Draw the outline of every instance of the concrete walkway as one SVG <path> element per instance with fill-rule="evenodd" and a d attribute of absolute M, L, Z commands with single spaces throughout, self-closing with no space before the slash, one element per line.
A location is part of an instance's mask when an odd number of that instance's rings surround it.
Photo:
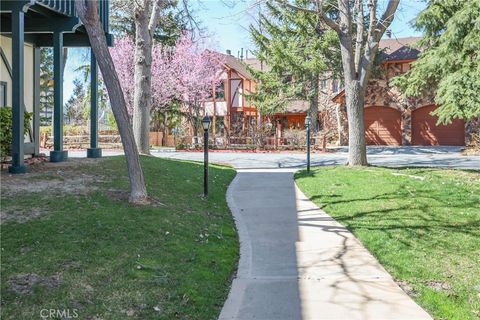
<path fill-rule="evenodd" d="M 429 315 L 404 293 L 376 260 L 349 231 L 308 200 L 294 184 L 292 169 L 250 169 L 239 171 L 229 188 L 227 197 L 238 228 L 241 246 L 241 257 L 237 276 L 233 282 L 230 294 L 221 312 L 220 319 L 343 319 L 432 319 Z"/>

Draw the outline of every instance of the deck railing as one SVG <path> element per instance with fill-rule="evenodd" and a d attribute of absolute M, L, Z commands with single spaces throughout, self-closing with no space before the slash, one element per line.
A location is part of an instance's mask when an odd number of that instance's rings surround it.
<path fill-rule="evenodd" d="M 75 0 L 36 0 L 37 3 L 44 6 L 49 8 L 49 9 L 61 14 L 72 17 L 74 16 L 77 17 L 75 10 Z M 99 12 L 100 20 L 104 29 L 105 33 L 109 33 L 109 0 L 97 0 L 99 8 Z"/>

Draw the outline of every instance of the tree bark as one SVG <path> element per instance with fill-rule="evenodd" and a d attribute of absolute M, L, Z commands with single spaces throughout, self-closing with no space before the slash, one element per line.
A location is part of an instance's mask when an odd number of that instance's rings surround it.
<path fill-rule="evenodd" d="M 86 28 L 90 43 L 103 77 L 105 85 L 107 89 L 113 112 L 120 134 L 126 158 L 131 191 L 130 192 L 129 201 L 133 203 L 145 203 L 147 200 L 147 193 L 142 169 L 140 163 L 138 151 L 134 139 L 132 128 L 130 125 L 129 117 L 124 97 L 116 71 L 109 51 L 107 45 L 104 31 L 100 23 L 98 12 L 98 3 L 95 1 L 75 0 L 75 7 L 78 15 Z"/>
<path fill-rule="evenodd" d="M 357 80 L 353 80 L 345 88 L 347 108 L 349 140 L 349 147 L 348 164 L 351 166 L 364 166 L 368 165 L 367 160 L 365 138 L 364 115 L 364 100 L 365 94 L 363 89 Z"/>
<path fill-rule="evenodd" d="M 340 146 L 342 145 L 342 134 L 343 130 L 341 112 L 341 106 L 340 104 L 336 104 L 335 109 L 336 118 L 337 126 L 337 145 Z"/>
<path fill-rule="evenodd" d="M 153 40 L 150 34 L 148 27 L 149 17 L 151 9 L 150 1 L 144 1 L 144 8 L 136 8 L 135 13 L 135 24 L 136 28 L 135 41 L 135 55 L 134 59 L 135 63 L 134 80 L 135 84 L 134 97 L 133 128 L 135 140 L 140 153 L 145 154 L 150 154 L 149 136 L 150 126 L 151 94 L 151 75 L 152 53 L 152 44 Z"/>
<path fill-rule="evenodd" d="M 313 13 L 317 14 L 321 21 L 335 31 L 339 35 L 344 76 L 349 132 L 349 165 L 367 165 L 363 113 L 365 95 L 375 55 L 377 51 L 380 39 L 393 20 L 400 0 L 389 0 L 379 21 L 377 19 L 376 12 L 378 5 L 378 0 L 366 0 L 366 4 L 369 11 L 369 24 L 365 37 L 364 32 L 364 0 L 337 0 L 338 19 L 332 19 L 324 10 L 325 0 L 316 0 L 316 10 L 291 4 L 286 0 L 275 0 L 280 4 L 300 11 Z M 356 23 L 357 31 L 355 37 L 353 33 L 352 21 Z"/>
<path fill-rule="evenodd" d="M 361 84 L 357 79 L 357 75 L 355 71 L 355 66 L 352 42 L 352 35 L 348 28 L 346 33 L 340 35 L 340 41 L 342 61 L 345 83 L 345 90 L 347 111 L 349 139 L 348 137 L 349 146 L 348 165 L 353 166 L 364 166 L 368 165 L 366 154 L 363 110 L 364 106 L 365 92 Z M 343 18 L 346 20 L 349 18 Z"/>

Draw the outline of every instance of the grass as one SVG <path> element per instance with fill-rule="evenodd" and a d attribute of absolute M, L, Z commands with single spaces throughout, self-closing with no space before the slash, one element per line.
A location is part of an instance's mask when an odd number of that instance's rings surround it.
<path fill-rule="evenodd" d="M 314 169 L 310 175 L 305 172 L 296 173 L 296 181 L 300 188 L 319 206 L 354 233 L 411 296 L 432 315 L 437 319 L 480 319 L 480 172 L 440 169 L 410 168 L 406 169 L 327 167 Z"/>
<path fill-rule="evenodd" d="M 162 203 L 150 206 L 134 206 L 126 203 L 128 185 L 124 157 L 113 157 L 100 160 L 77 162 L 70 160 L 65 165 L 48 163 L 24 176 L 2 176 L 2 211 L 12 208 L 17 212 L 40 212 L 39 217 L 9 220 L 2 225 L 1 240 L 1 319 L 40 319 L 40 310 L 45 309 L 70 310 L 70 316 L 75 308 L 79 319 L 213 319 L 217 317 L 225 299 L 238 258 L 238 241 L 233 221 L 225 199 L 226 189 L 236 172 L 229 167 L 210 166 L 210 195 L 208 201 L 202 200 L 203 166 L 197 163 L 175 161 L 143 156 L 142 161 L 149 194 Z M 13 291 L 12 283 L 19 285 L 18 275 L 35 274 L 46 279 L 57 279 L 57 283 L 45 282 L 32 286 L 32 292 L 21 294 Z M 12 192 L 16 182 L 19 186 L 26 183 L 33 188 Z M 42 183 L 42 175 L 46 187 L 40 191 L 32 185 Z M 67 181 L 76 181 L 77 185 L 69 185 Z"/>

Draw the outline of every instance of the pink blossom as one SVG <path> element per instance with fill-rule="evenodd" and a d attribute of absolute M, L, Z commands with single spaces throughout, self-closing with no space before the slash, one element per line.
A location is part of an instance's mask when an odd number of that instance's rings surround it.
<path fill-rule="evenodd" d="M 192 41 L 187 33 L 179 39 L 174 47 L 165 47 L 158 43 L 154 44 L 152 52 L 152 107 L 161 109 L 165 107 L 173 100 L 179 100 L 186 106 L 199 108 L 201 103 L 211 95 L 213 87 L 220 83 L 221 63 L 219 55 L 207 50 L 201 50 L 198 43 Z M 116 46 L 110 49 L 125 97 L 129 113 L 132 114 L 133 108 L 134 86 L 134 45 L 132 40 L 128 38 L 122 38 L 116 42 Z"/>
<path fill-rule="evenodd" d="M 129 114 L 133 113 L 134 85 L 134 45 L 132 39 L 125 37 L 115 41 L 115 47 L 110 48 L 110 52 L 115 65 L 115 68 L 117 72 L 125 99 L 127 107 Z"/>

